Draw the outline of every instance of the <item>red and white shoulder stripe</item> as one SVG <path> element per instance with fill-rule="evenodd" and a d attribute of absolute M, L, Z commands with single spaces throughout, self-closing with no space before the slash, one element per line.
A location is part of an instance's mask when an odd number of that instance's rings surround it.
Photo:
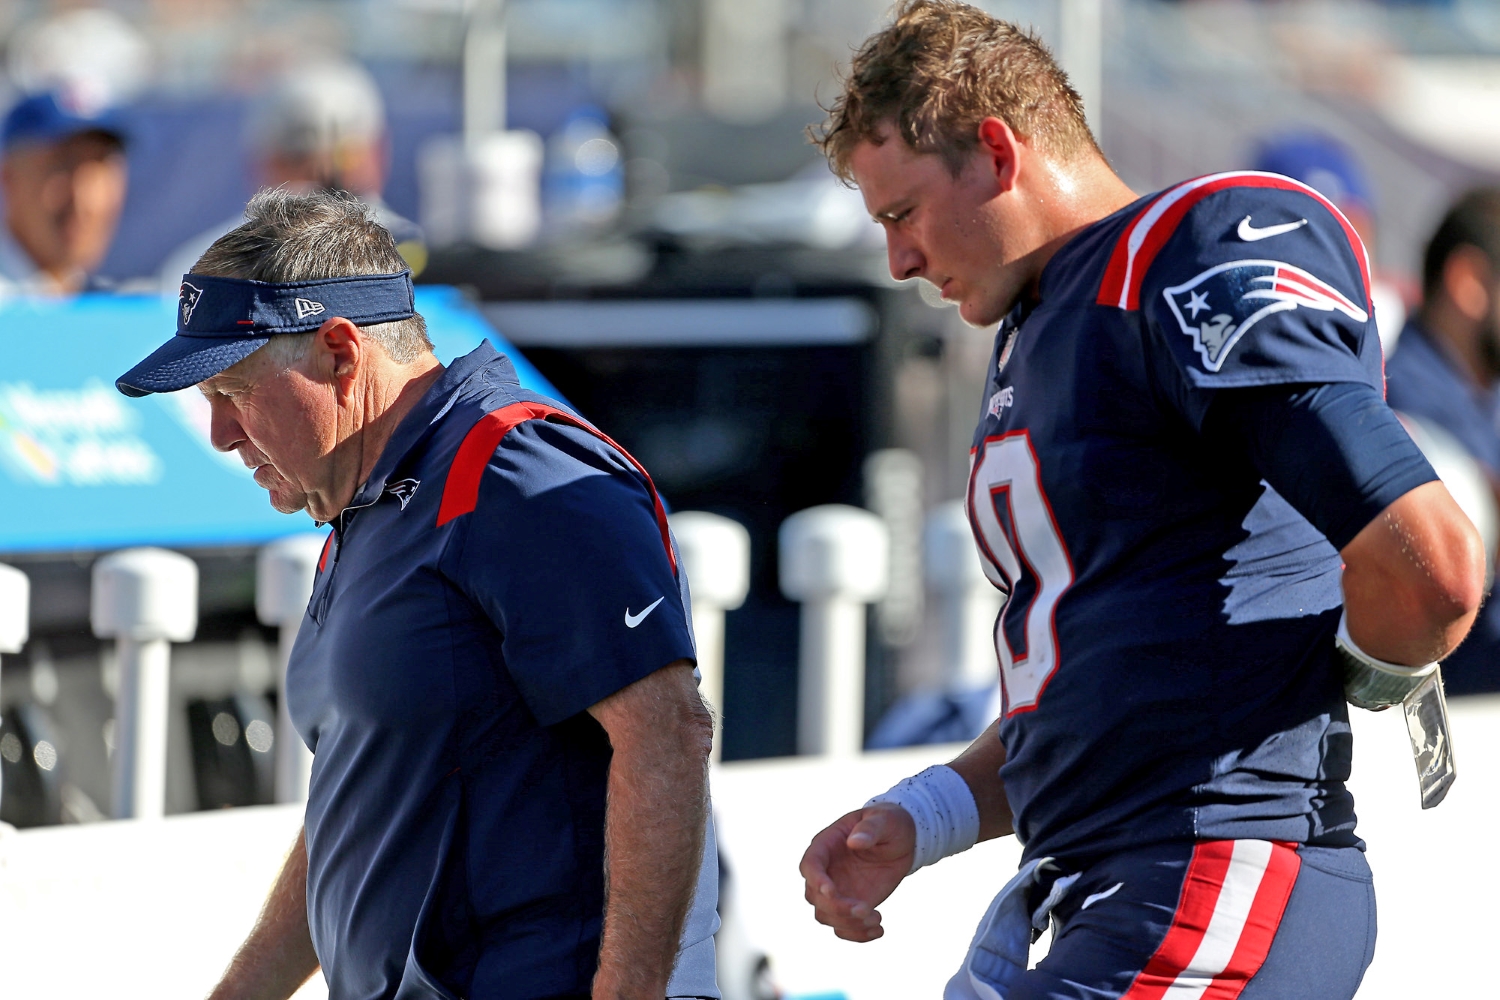
<path fill-rule="evenodd" d="M 461 443 L 450 465 L 436 521 L 436 528 L 473 512 L 477 507 L 481 483 L 489 460 L 505 437 L 516 427 L 529 420 L 551 421 L 578 428 L 598 438 L 626 460 L 640 475 L 651 497 L 654 514 L 668 561 L 675 575 L 678 569 L 664 505 L 649 474 L 643 465 L 612 439 L 590 424 L 556 407 L 541 402 L 519 401 L 487 413 L 472 426 Z"/>
<path fill-rule="evenodd" d="M 1200 177 L 1169 188 L 1152 201 L 1131 220 L 1115 245 L 1096 300 L 1098 304 L 1129 310 L 1138 310 L 1141 285 L 1154 259 L 1191 209 L 1209 195 L 1230 188 L 1268 188 L 1300 192 L 1315 198 L 1339 221 L 1358 259 L 1366 302 L 1370 299 L 1370 268 L 1366 249 L 1353 226 L 1334 204 L 1311 187 L 1282 175 L 1253 171 L 1235 171 Z"/>
<path fill-rule="evenodd" d="M 1200 842 L 1194 849 L 1171 926 L 1156 952 L 1120 1000 L 1235 1000 L 1266 960 L 1301 866 L 1295 844 L 1254 840 Z"/>

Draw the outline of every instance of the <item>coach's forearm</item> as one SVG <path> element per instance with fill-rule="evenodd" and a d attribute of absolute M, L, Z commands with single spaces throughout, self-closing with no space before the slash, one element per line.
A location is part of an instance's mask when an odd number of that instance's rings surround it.
<path fill-rule="evenodd" d="M 287 1000 L 318 968 L 319 962 L 312 945 L 306 910 L 307 859 L 303 832 L 299 833 L 251 933 L 234 957 L 219 984 L 210 995 L 209 1000 Z"/>
<path fill-rule="evenodd" d="M 998 735 L 998 719 L 956 759 L 949 765 L 963 777 L 975 799 L 980 818 L 979 842 L 985 841 L 1013 833 L 1013 818 L 999 770 L 1006 760 L 1006 750 Z"/>
<path fill-rule="evenodd" d="M 606 818 L 606 900 L 600 960 L 591 995 L 597 1000 L 662 1000 L 673 968 L 686 915 L 693 901 L 702 857 L 708 810 L 708 759 L 712 735 L 712 720 L 693 690 L 690 702 L 673 698 L 670 691 L 654 701 L 656 710 L 650 724 L 609 727 L 613 752 L 608 783 Z"/>

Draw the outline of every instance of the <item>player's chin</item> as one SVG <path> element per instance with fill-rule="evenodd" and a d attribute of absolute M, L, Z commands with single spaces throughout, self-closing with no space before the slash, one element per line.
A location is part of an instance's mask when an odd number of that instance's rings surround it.
<path fill-rule="evenodd" d="M 968 325 L 978 328 L 986 328 L 998 325 L 1009 309 L 983 301 L 976 295 L 967 295 L 958 302 L 958 312 L 961 319 Z"/>

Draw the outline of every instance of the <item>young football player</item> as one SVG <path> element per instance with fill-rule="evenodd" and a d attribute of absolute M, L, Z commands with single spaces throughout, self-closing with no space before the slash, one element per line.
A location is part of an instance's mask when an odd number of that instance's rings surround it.
<path fill-rule="evenodd" d="M 1352 998 L 1374 950 L 1375 898 L 1347 787 L 1352 750 L 1345 693 L 1367 707 L 1397 702 L 1419 686 L 1469 629 L 1482 595 L 1484 560 L 1478 536 L 1385 404 L 1366 255 L 1351 224 L 1314 189 L 1276 174 L 1240 172 L 1201 177 L 1140 198 L 1111 171 L 1090 134 L 1078 96 L 1036 37 L 953 0 L 905 0 L 891 25 L 864 43 L 817 138 L 837 173 L 856 184 L 886 232 L 892 276 L 930 280 L 972 325 L 999 325 L 973 448 L 967 506 L 984 571 L 1008 597 L 995 631 L 1003 693 L 1001 718 L 950 766 L 930 768 L 842 817 L 815 838 L 801 864 L 817 919 L 850 941 L 880 937 L 879 905 L 909 873 L 983 840 L 1013 833 L 1024 843 L 1022 870 L 991 904 L 946 998 Z M 1028 972 L 1029 943 L 1051 923 L 1049 955 Z"/>

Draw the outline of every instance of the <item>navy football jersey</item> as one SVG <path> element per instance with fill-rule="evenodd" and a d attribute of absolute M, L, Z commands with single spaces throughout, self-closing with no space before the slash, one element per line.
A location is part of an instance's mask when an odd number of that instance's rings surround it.
<path fill-rule="evenodd" d="M 1018 305 L 998 330 L 981 421 L 975 436 L 967 503 L 986 574 L 1008 597 L 995 627 L 1003 694 L 1000 734 L 1009 758 L 1001 772 L 1027 856 L 1084 857 L 1167 839 L 1251 839 L 1357 846 L 1352 798 L 1343 786 L 1351 765 L 1351 734 L 1333 642 L 1341 604 L 1339 553 L 1328 540 L 1262 480 L 1251 464 L 1203 435 L 1204 416 L 1215 393 L 1226 388 L 1359 381 L 1383 389 L 1380 348 L 1370 310 L 1368 263 L 1357 235 L 1332 205 L 1310 188 L 1274 174 L 1234 173 L 1198 178 L 1141 200 L 1080 232 L 1052 257 L 1040 277 L 1038 298 Z"/>

